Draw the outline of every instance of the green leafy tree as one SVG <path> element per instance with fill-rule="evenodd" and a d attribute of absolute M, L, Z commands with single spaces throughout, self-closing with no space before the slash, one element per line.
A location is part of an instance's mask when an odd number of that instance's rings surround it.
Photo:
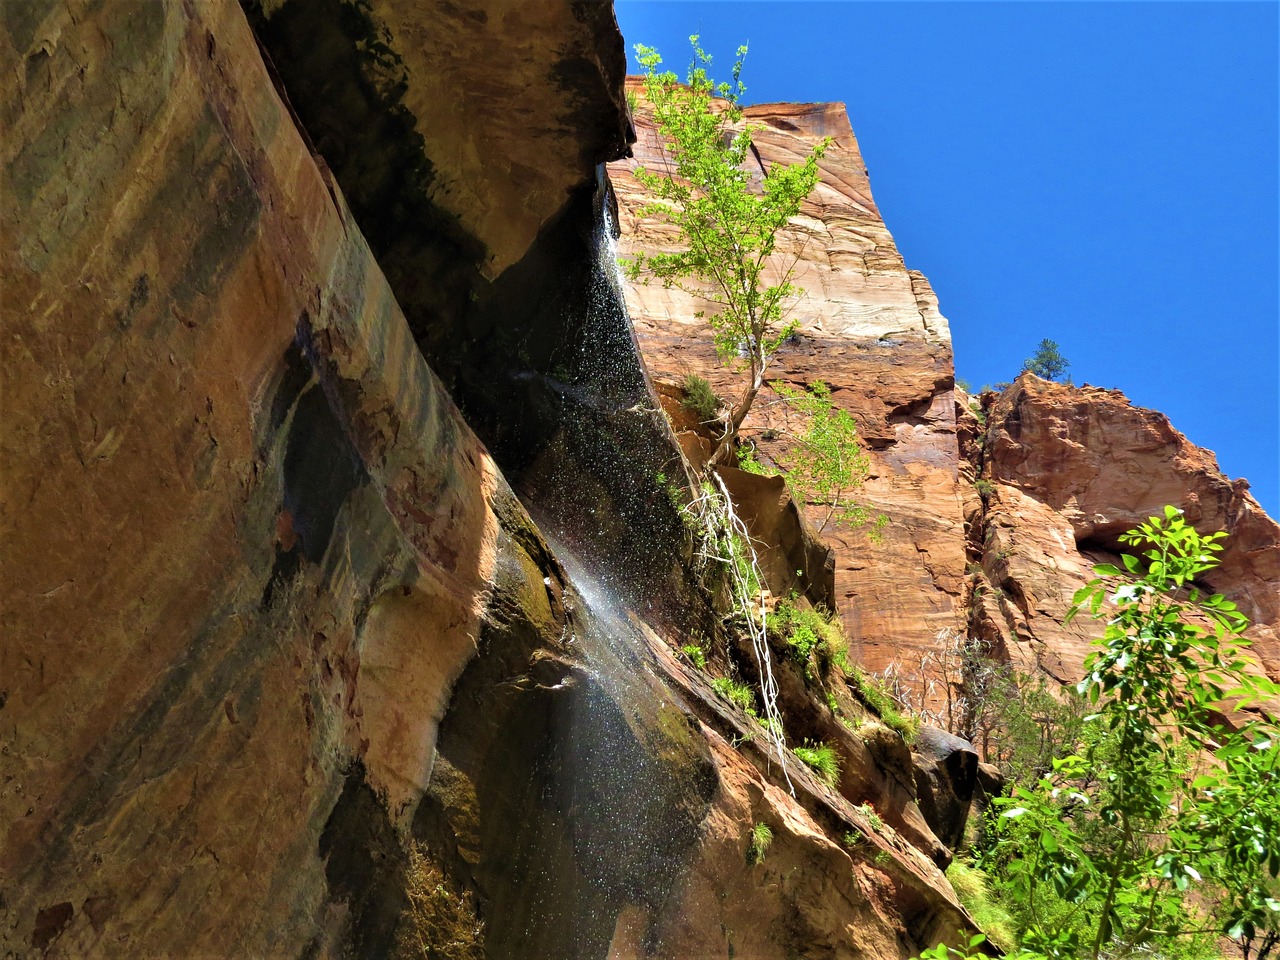
<path fill-rule="evenodd" d="M 1153 956 L 1186 960 L 1218 956 L 1213 941 L 1223 933 L 1236 941 L 1245 960 L 1268 960 L 1280 941 L 1280 731 L 1273 722 L 1239 712 L 1250 704 L 1276 695 L 1280 687 L 1255 673 L 1242 634 L 1248 623 L 1229 600 L 1204 593 L 1199 581 L 1216 565 L 1224 534 L 1199 535 L 1175 508 L 1171 507 L 1121 538 L 1123 544 L 1145 550 L 1121 557 L 1124 569 L 1106 564 L 1094 568 L 1099 577 L 1076 594 L 1074 612 L 1084 608 L 1106 625 L 1076 692 L 1091 706 L 1075 752 L 1053 759 L 1052 769 L 1032 784 L 1015 784 L 1011 796 L 1000 801 L 984 862 L 994 890 L 1018 922 L 1021 944 L 1015 960 Z M 981 955 L 977 937 L 964 948 L 937 946 L 920 957 L 945 960 Z M 1232 724 L 1222 715 L 1228 704 L 1234 712 Z"/>
<path fill-rule="evenodd" d="M 1043 379 L 1062 382 L 1071 363 L 1061 354 L 1059 345 L 1054 341 L 1046 338 L 1041 341 L 1035 354 L 1024 362 L 1023 369 Z"/>
<path fill-rule="evenodd" d="M 830 141 L 821 141 L 804 159 L 792 164 L 771 164 L 759 178 L 748 167 L 758 163 L 751 144 L 757 127 L 744 122 L 740 102 L 745 89 L 740 76 L 747 47 L 739 47 L 730 82 L 715 83 L 707 74 L 710 59 L 691 36 L 694 58 L 683 84 L 671 71 L 658 72 L 662 60 L 655 49 L 637 44 L 636 51 L 645 71 L 645 93 L 670 160 L 666 172 L 637 168 L 635 177 L 656 199 L 642 208 L 642 215 L 667 222 L 677 229 L 683 249 L 669 253 L 639 253 L 624 266 L 630 279 L 646 282 L 652 278 L 707 300 L 714 308 L 701 314 L 709 321 L 720 361 L 746 371 L 744 389 L 722 415 L 721 435 L 710 461 L 715 465 L 731 464 L 738 432 L 764 383 L 771 360 L 797 325 L 787 317 L 801 292 L 792 282 L 796 259 L 786 263 L 776 249 L 779 236 L 818 182 L 818 163 Z"/>
<path fill-rule="evenodd" d="M 827 514 L 817 526 L 820 533 L 832 519 L 851 525 L 862 525 L 871 519 L 870 511 L 850 498 L 851 494 L 862 486 L 869 474 L 870 460 L 859 441 L 855 424 L 849 413 L 833 404 L 830 389 L 824 381 L 814 381 L 805 392 L 779 382 L 773 384 L 774 390 L 793 408 L 800 412 L 805 426 L 792 434 L 794 445 L 785 458 L 787 484 L 796 500 L 829 507 Z M 882 516 L 876 524 L 884 525 Z"/>
<path fill-rule="evenodd" d="M 1094 568 L 1099 577 L 1076 594 L 1074 612 L 1083 608 L 1106 624 L 1076 691 L 1092 705 L 1078 751 L 1053 760 L 1053 770 L 1032 784 L 1016 784 L 1010 797 L 1001 800 L 985 864 L 1022 923 L 1023 947 L 1032 957 L 1077 958 L 1126 957 L 1153 950 L 1166 956 L 1188 956 L 1187 943 L 1222 933 L 1237 940 L 1245 952 L 1265 948 L 1280 914 L 1274 886 L 1280 871 L 1280 731 L 1271 722 L 1236 712 L 1234 726 L 1222 717 L 1226 702 L 1237 709 L 1277 694 L 1279 686 L 1256 674 L 1246 654 L 1245 617 L 1221 595 L 1205 595 L 1197 581 L 1217 564 L 1223 534 L 1199 535 L 1172 506 L 1120 538 L 1124 545 L 1147 548 L 1140 555 L 1122 555 L 1124 570 L 1107 563 Z"/>

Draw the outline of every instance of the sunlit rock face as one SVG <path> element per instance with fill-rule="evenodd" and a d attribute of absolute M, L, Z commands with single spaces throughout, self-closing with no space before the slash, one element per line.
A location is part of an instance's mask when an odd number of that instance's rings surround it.
<path fill-rule="evenodd" d="M 564 641 L 563 581 L 534 527 L 420 355 L 388 286 L 334 184 L 316 163 L 274 89 L 240 9 L 232 4 L 63 6 L 5 5 L 0 43 L 23 80 L 4 89 L 6 184 L 0 245 L 5 313 L 4 520 L 4 761 L 1 944 L 20 955 L 37 948 L 50 956 L 373 955 L 387 948 L 399 905 L 404 833 L 431 775 L 436 734 L 456 680 L 484 642 L 521 650 Z"/>
<path fill-rule="evenodd" d="M 581 205 L 599 201 L 589 165 L 617 146 L 620 88 L 581 102 L 594 80 L 561 84 L 557 117 L 582 118 L 582 133 L 513 150 L 566 150 L 506 227 L 486 213 L 512 202 L 493 182 L 512 154 L 483 162 L 467 203 L 378 208 L 408 218 L 425 210 L 426 241 L 390 231 L 366 243 L 359 218 L 274 83 L 243 13 L 235 4 L 0 4 L 0 50 L 15 80 L 0 93 L 6 189 L 0 197 L 0 292 L 5 395 L 0 441 L 5 471 L 0 668 L 1 953 L 52 957 L 201 956 L 379 957 L 393 953 L 405 900 L 407 847 L 422 842 L 454 889 L 475 894 L 491 958 L 627 956 L 660 941 L 682 956 L 711 943 L 778 960 L 818 944 L 828 956 L 905 956 L 967 922 L 934 864 L 900 838 L 868 832 L 869 860 L 854 864 L 834 839 L 859 825 L 856 810 L 801 771 L 792 798 L 763 754 L 734 753 L 726 744 L 753 731 L 660 643 L 603 657 L 617 631 L 600 628 L 450 394 L 458 383 L 492 406 L 485 423 L 536 492 L 557 482 L 547 457 L 564 417 L 531 442 L 493 428 L 502 411 L 536 426 L 542 407 L 474 387 L 487 369 L 457 361 L 439 378 L 422 358 L 480 351 L 471 333 L 519 345 L 505 309 L 527 292 L 550 292 L 542 310 L 579 300 L 560 290 L 547 236 L 581 233 Z M 474 77 L 491 77 L 498 63 L 601 62 L 595 5 L 570 4 L 559 42 L 509 10 L 504 43 L 548 44 L 547 51 L 484 60 Z M 779 826 L 771 867 L 750 872 L 744 843 L 756 817 Z M 506 295 L 488 294 L 488 275 L 514 259 L 527 276 Z M 620 489 L 603 461 L 573 480 L 589 492 Z M 443 3 L 419 9 L 448 15 L 448 31 L 493 22 Z M 542 377 L 562 344 L 549 325 L 536 330 Z M 356 114 L 374 124 L 405 119 L 377 96 Z M 373 149 L 348 162 L 373 172 L 401 157 Z M 520 72 L 492 80 L 505 91 L 541 82 Z M 469 178 L 473 157 L 464 149 L 450 181 Z M 706 927 L 691 912 L 719 903 Z M 489 49 L 463 36 L 451 50 Z M 409 7 L 384 3 L 385 23 Z"/>
<path fill-rule="evenodd" d="M 865 531 L 828 524 L 822 532 L 836 550 L 835 590 L 839 609 L 858 658 L 877 671 L 894 662 L 910 666 L 935 647 L 937 632 L 963 624 L 964 535 L 955 429 L 952 352 L 948 327 L 926 278 L 906 267 L 872 197 L 867 172 L 843 104 L 774 104 L 747 108 L 747 121 L 760 126 L 755 139 L 762 165 L 799 160 L 825 136 L 833 139 L 820 165 L 821 181 L 779 243 L 779 262 L 796 262 L 795 282 L 807 292 L 791 315 L 800 321 L 799 338 L 779 351 L 771 375 L 796 387 L 823 380 L 832 388 L 834 402 L 852 414 L 870 450 L 873 476 L 858 496 L 876 513 L 889 518 L 882 543 L 871 543 Z M 722 397 L 733 398 L 741 389 L 741 380 L 716 361 L 708 326 L 694 316 L 709 305 L 677 289 L 636 283 L 627 286 L 628 305 L 649 371 L 659 383 L 678 384 L 691 372 L 708 378 Z M 620 253 L 673 249 L 673 229 L 640 212 L 648 197 L 631 172 L 637 165 L 660 172 L 668 162 L 642 96 L 634 119 L 637 135 L 633 159 L 610 164 L 610 176 L 619 199 Z M 763 460 L 785 457 L 786 430 L 800 425 L 766 388 L 746 422 L 744 435 L 759 445 Z M 829 511 L 811 506 L 808 518 L 819 526 Z M 627 89 L 641 93 L 639 80 L 629 77 Z"/>
<path fill-rule="evenodd" d="M 1228 535 L 1219 567 L 1205 576 L 1203 585 L 1234 600 L 1254 624 L 1248 633 L 1260 663 L 1273 678 L 1280 675 L 1280 526 L 1263 512 L 1243 481 L 1231 481 L 1220 472 L 1214 454 L 1189 442 L 1161 413 L 1134 406 L 1117 390 L 1061 385 L 1024 374 L 1010 389 L 988 401 L 985 441 L 969 449 L 991 488 L 985 502 L 975 494 L 967 507 L 975 522 L 975 552 L 983 558 L 974 605 L 976 627 L 1024 669 L 1037 667 L 1064 681 L 1077 681 L 1096 625 L 1084 617 L 1063 625 L 1073 593 L 1092 577 L 1092 564 L 1115 561 L 1120 534 L 1162 511 L 1165 504 L 1177 505 L 1200 532 L 1225 531 Z"/>

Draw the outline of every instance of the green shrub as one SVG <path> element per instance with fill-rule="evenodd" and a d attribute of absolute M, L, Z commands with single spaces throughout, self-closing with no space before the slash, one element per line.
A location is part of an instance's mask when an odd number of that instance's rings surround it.
<path fill-rule="evenodd" d="M 766 620 L 767 629 L 785 644 L 789 658 L 803 667 L 807 678 L 812 678 L 810 664 L 815 658 L 822 677 L 828 676 L 833 665 L 848 670 L 847 643 L 838 618 L 824 610 L 797 606 L 794 600 L 786 599 L 779 601 Z"/>
<path fill-rule="evenodd" d="M 858 806 L 859 812 L 865 817 L 869 824 L 874 830 L 879 831 L 884 828 L 884 821 L 871 804 L 865 802 Z"/>
<path fill-rule="evenodd" d="M 909 743 L 913 742 L 919 731 L 920 722 L 916 717 L 902 712 L 893 696 L 881 681 L 867 674 L 858 667 L 854 667 L 848 675 L 849 683 L 859 700 L 881 719 L 885 726 L 896 731 Z"/>
<path fill-rule="evenodd" d="M 988 886 L 988 877 L 980 870 L 956 859 L 947 870 L 946 875 L 954 889 L 959 900 L 991 942 L 1005 952 L 1013 951 L 1018 947 L 1014 921 L 1007 910 L 994 900 Z"/>
<path fill-rule="evenodd" d="M 706 669 L 706 658 L 704 650 L 699 646 L 695 644 L 687 644 L 681 647 L 681 652 L 693 665 L 699 669 Z"/>
<path fill-rule="evenodd" d="M 755 694 L 748 685 L 722 677 L 711 680 L 711 685 L 716 692 L 745 711 L 753 711 L 755 706 Z"/>
<path fill-rule="evenodd" d="M 873 517 L 869 510 L 851 498 L 864 484 L 870 474 L 871 462 L 858 437 L 855 423 L 847 411 L 834 404 L 828 384 L 815 380 L 807 390 L 801 391 L 779 381 L 771 384 L 781 398 L 803 416 L 805 423 L 803 431 L 793 436 L 794 444 L 788 452 L 784 463 L 788 487 L 799 506 L 807 503 L 828 506 L 828 513 L 816 526 L 820 533 L 832 519 L 849 526 L 859 526 L 874 521 L 872 535 L 875 539 L 887 521 L 886 517 Z"/>
<path fill-rule="evenodd" d="M 775 475 L 776 471 L 767 468 L 759 462 L 756 456 L 756 449 L 753 444 L 745 443 L 737 449 L 738 467 L 745 472 L 762 476 L 770 476 Z"/>
<path fill-rule="evenodd" d="M 703 423 L 708 423 L 718 419 L 718 411 L 721 405 L 721 400 L 713 391 L 709 381 L 695 374 L 688 374 L 684 381 L 681 407 L 695 416 Z"/>
<path fill-rule="evenodd" d="M 840 774 L 840 760 L 833 746 L 827 742 L 815 746 L 806 740 L 806 745 L 794 748 L 794 752 L 798 758 L 813 770 L 818 777 L 833 788 L 838 785 Z"/>
<path fill-rule="evenodd" d="M 1214 935 L 1224 932 L 1243 956 L 1259 956 L 1280 937 L 1280 729 L 1267 715 L 1251 715 L 1242 707 L 1280 695 L 1280 686 L 1259 673 L 1247 653 L 1247 620 L 1232 602 L 1197 585 L 1217 565 L 1223 534 L 1200 534 L 1172 507 L 1118 538 L 1135 552 L 1119 554 L 1121 565 L 1095 565 L 1096 578 L 1075 594 L 1070 617 L 1082 610 L 1102 623 L 1074 692 L 1088 710 L 1081 732 L 1036 780 L 1011 783 L 1010 796 L 993 798 L 981 864 L 1020 928 L 1024 951 L 1092 960 L 1143 954 L 1181 960 L 1212 955 Z M 1228 700 L 1239 709 L 1230 727 L 1223 722 L 1222 704 Z"/>
<path fill-rule="evenodd" d="M 782 724 L 781 718 L 763 718 L 755 715 L 754 711 L 749 710 L 759 725 L 771 736 L 776 734 L 779 739 L 783 739 L 785 734 Z"/>
<path fill-rule="evenodd" d="M 764 862 L 766 852 L 773 840 L 773 833 L 770 827 L 764 823 L 758 823 L 751 829 L 750 840 L 746 856 L 747 862 L 752 865 L 758 865 Z"/>

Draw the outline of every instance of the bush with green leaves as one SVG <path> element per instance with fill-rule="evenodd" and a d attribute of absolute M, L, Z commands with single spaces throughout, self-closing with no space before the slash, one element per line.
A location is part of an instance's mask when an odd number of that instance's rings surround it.
<path fill-rule="evenodd" d="M 770 827 L 764 823 L 756 823 L 752 829 L 746 856 L 747 862 L 752 865 L 758 865 L 764 862 L 766 853 L 773 840 L 773 833 Z"/>
<path fill-rule="evenodd" d="M 884 822 L 882 818 L 870 803 L 864 802 L 858 806 L 858 810 L 868 822 L 872 829 L 878 832 L 884 829 Z"/>
<path fill-rule="evenodd" d="M 837 786 L 839 782 L 841 767 L 839 757 L 834 747 L 828 743 L 823 743 L 815 745 L 806 740 L 806 745 L 794 748 L 794 752 L 799 759 L 812 769 L 819 778 L 833 788 Z"/>
<path fill-rule="evenodd" d="M 956 893 L 958 899 L 992 943 L 1006 953 L 1016 949 L 1018 944 L 1014 921 L 1005 907 L 995 899 L 990 889 L 990 882 L 985 873 L 976 867 L 956 859 L 946 870 L 946 875 Z"/>
<path fill-rule="evenodd" d="M 806 678 L 812 678 L 811 665 L 816 662 L 821 676 L 828 677 L 833 666 L 847 672 L 850 668 L 847 657 L 847 643 L 839 619 L 833 614 L 823 609 L 798 605 L 793 597 L 778 601 L 766 620 L 768 631 L 785 645 L 789 658 L 804 669 Z"/>
<path fill-rule="evenodd" d="M 860 526 L 872 520 L 872 513 L 852 498 L 852 494 L 863 486 L 870 472 L 870 460 L 858 438 L 856 426 L 849 413 L 833 403 L 829 386 L 824 381 L 815 381 L 803 392 L 779 381 L 771 385 L 789 407 L 802 415 L 803 428 L 791 433 L 794 444 L 785 457 L 786 480 L 793 497 L 799 502 L 828 507 L 827 513 L 818 526 L 819 533 L 833 520 L 849 526 Z M 875 520 L 877 531 L 885 525 L 887 519 L 882 516 Z"/>
<path fill-rule="evenodd" d="M 693 665 L 699 669 L 706 669 L 706 654 L 702 647 L 696 644 L 691 643 L 681 646 L 681 652 Z"/>
<path fill-rule="evenodd" d="M 753 175 L 753 139 L 760 126 L 744 122 L 740 100 L 746 89 L 740 78 L 747 47 L 739 47 L 730 82 L 716 83 L 706 72 L 711 60 L 691 36 L 694 56 L 683 84 L 673 72 L 658 70 L 663 60 L 654 48 L 636 45 L 637 57 L 645 70 L 644 89 L 669 162 L 661 169 L 637 168 L 634 176 L 655 197 L 639 214 L 675 226 L 682 248 L 672 252 L 640 253 L 623 266 L 630 279 L 646 282 L 652 279 L 693 294 L 712 306 L 705 314 L 721 362 L 746 372 L 742 392 L 721 416 L 721 434 L 710 462 L 716 465 L 731 464 L 738 431 L 756 399 L 775 354 L 797 327 L 787 316 L 802 292 L 792 282 L 797 258 L 775 255 L 777 240 L 818 182 L 818 162 L 830 142 L 824 139 L 797 163 L 771 163 L 760 178 Z"/>
<path fill-rule="evenodd" d="M 1084 609 L 1104 624 L 1076 691 L 1091 706 L 1075 751 L 1056 758 L 1039 780 L 1014 784 L 1010 797 L 999 799 L 981 862 L 995 890 L 1018 924 L 1023 958 L 1099 959 L 1143 954 L 1187 958 L 1213 955 L 1213 936 L 1222 933 L 1238 942 L 1245 956 L 1257 957 L 1280 928 L 1280 900 L 1275 891 L 1280 869 L 1280 731 L 1273 722 L 1240 709 L 1280 693 L 1280 687 L 1258 674 L 1247 654 L 1246 621 L 1233 603 L 1200 587 L 1203 576 L 1217 565 L 1223 534 L 1200 535 L 1173 506 L 1119 538 L 1139 553 L 1122 555 L 1123 570 L 1107 563 L 1094 568 L 1098 577 L 1076 594 L 1074 612 Z M 1232 723 L 1223 718 L 1229 703 Z"/>
<path fill-rule="evenodd" d="M 691 372 L 685 377 L 681 402 L 681 407 L 698 418 L 700 423 L 714 423 L 718 418 L 721 400 L 714 392 L 708 380 Z"/>
<path fill-rule="evenodd" d="M 885 726 L 899 733 L 908 743 L 912 742 L 919 733 L 920 721 L 913 715 L 902 710 L 893 694 L 880 679 L 867 673 L 855 665 L 847 671 L 847 683 L 856 698 L 882 721 Z"/>
<path fill-rule="evenodd" d="M 711 681 L 712 688 L 721 696 L 738 706 L 745 711 L 753 711 L 756 703 L 755 695 L 751 688 L 745 684 L 733 680 L 729 678 L 719 677 Z"/>

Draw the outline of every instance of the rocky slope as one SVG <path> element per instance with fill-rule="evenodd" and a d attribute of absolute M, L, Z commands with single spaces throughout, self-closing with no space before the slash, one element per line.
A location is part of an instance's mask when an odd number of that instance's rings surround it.
<path fill-rule="evenodd" d="M 796 261 L 795 282 L 807 292 L 792 317 L 799 318 L 799 337 L 777 354 L 772 376 L 795 387 L 822 380 L 832 388 L 833 402 L 850 412 L 870 450 L 873 470 L 860 499 L 889 521 L 880 544 L 863 531 L 831 524 L 822 533 L 836 551 L 835 587 L 838 606 L 858 659 L 874 670 L 915 661 L 935 647 L 937 633 L 962 627 L 965 566 L 960 461 L 955 434 L 952 352 L 948 327 L 926 278 L 906 267 L 874 202 L 864 162 L 843 104 L 773 104 L 747 108 L 746 120 L 761 127 L 755 139 L 761 165 L 796 161 L 825 136 L 833 140 L 820 164 L 820 182 L 779 244 L 779 262 Z M 632 283 L 627 290 L 628 305 L 649 371 L 671 398 L 689 372 L 708 378 L 720 396 L 736 397 L 741 381 L 717 362 L 707 326 L 694 317 L 704 302 L 677 289 Z M 667 161 L 636 78 L 628 78 L 628 89 L 638 95 L 634 157 L 609 165 L 619 205 L 620 252 L 671 249 L 671 229 L 638 215 L 648 196 L 631 172 L 637 165 L 660 172 Z M 767 388 L 758 400 L 743 430 L 766 460 L 785 454 L 788 416 Z M 809 519 L 819 524 L 828 511 L 810 506 Z"/>

